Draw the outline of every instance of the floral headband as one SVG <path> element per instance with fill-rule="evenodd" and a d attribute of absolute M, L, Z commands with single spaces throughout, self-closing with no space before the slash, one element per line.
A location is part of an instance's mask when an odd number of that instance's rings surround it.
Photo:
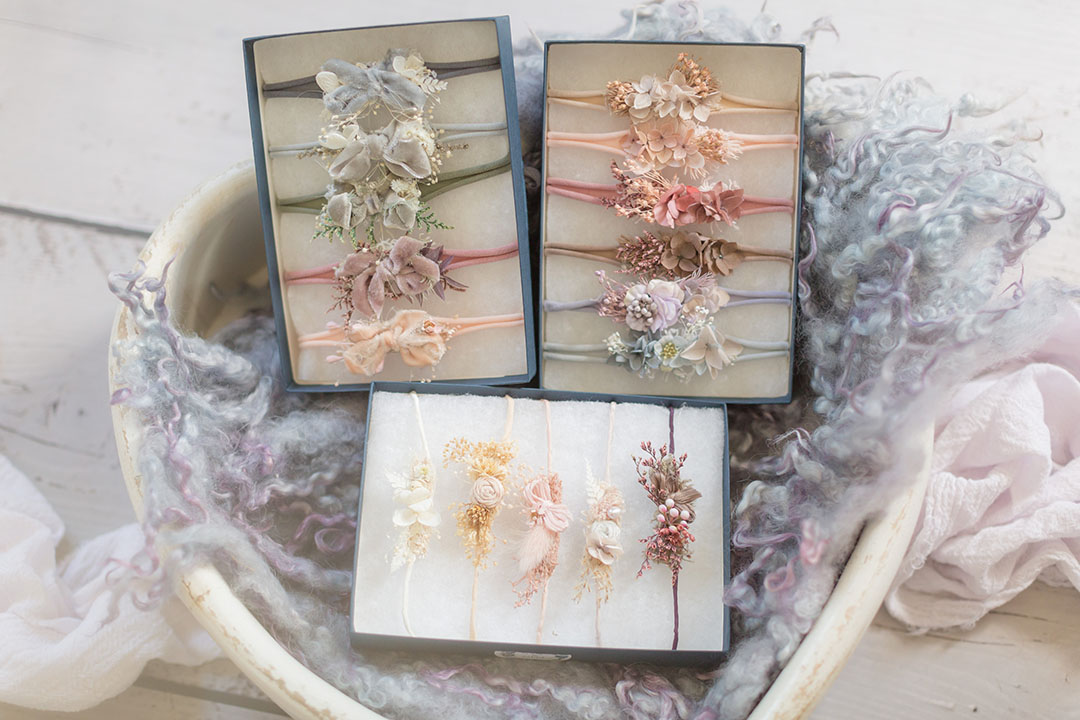
<path fill-rule="evenodd" d="M 528 517 L 528 528 L 520 543 L 517 557 L 518 567 L 521 577 L 512 583 L 518 596 L 516 608 L 528 604 L 535 593 L 541 590 L 541 602 L 536 637 L 536 644 L 542 644 L 550 578 L 557 567 L 561 535 L 569 526 L 571 519 L 570 511 L 562 501 L 562 482 L 557 473 L 551 472 L 551 423 L 550 402 L 544 399 L 547 446 L 547 463 L 545 472 L 537 475 L 524 484 L 522 491 L 525 511 Z"/>
<path fill-rule="evenodd" d="M 611 171 L 617 183 L 611 185 L 548 177 L 546 192 L 611 208 L 619 215 L 671 228 L 684 225 L 719 222 L 732 225 L 743 216 L 774 212 L 793 212 L 794 202 L 790 199 L 746 195 L 741 188 L 720 184 L 710 187 L 699 187 L 672 182 L 655 171 L 635 177 L 628 176 L 612 161 Z"/>
<path fill-rule="evenodd" d="M 612 280 L 602 271 L 597 271 L 598 278 L 604 289 L 599 297 L 586 300 L 567 302 L 544 300 L 543 309 L 548 312 L 579 310 L 591 310 L 618 323 L 624 324 L 636 331 L 656 333 L 664 332 L 678 325 L 690 325 L 715 314 L 721 309 L 756 304 L 791 303 L 791 293 L 780 291 L 748 291 L 719 288 L 712 275 L 689 276 L 677 280 L 651 279 L 640 277 L 628 284 Z"/>
<path fill-rule="evenodd" d="M 499 69 L 501 59 L 497 56 L 481 59 L 442 63 L 426 63 L 417 50 L 391 49 L 381 61 L 369 63 L 352 63 L 337 59 L 328 60 L 316 75 L 280 82 L 263 84 L 264 98 L 322 98 L 328 111 L 336 115 L 374 112 L 381 105 L 393 113 L 416 114 L 422 111 L 428 98 L 446 88 L 442 80 Z"/>
<path fill-rule="evenodd" d="M 445 354 L 447 343 L 452 337 L 479 330 L 523 325 L 523 314 L 514 314 L 464 318 L 436 318 L 421 310 L 398 310 L 389 320 L 355 323 L 345 326 L 329 322 L 326 331 L 301 336 L 298 341 L 300 348 L 331 347 L 338 351 L 326 357 L 327 362 L 343 362 L 350 372 L 367 376 L 375 375 L 382 370 L 389 353 L 398 353 L 406 365 L 412 367 L 428 367 L 437 365 Z"/>
<path fill-rule="evenodd" d="M 639 236 L 620 236 L 617 246 L 552 242 L 548 241 L 544 247 L 545 254 L 580 258 L 615 265 L 625 272 L 637 275 L 655 275 L 671 279 L 703 274 L 727 276 L 743 263 L 753 261 L 775 261 L 792 262 L 792 251 L 749 248 L 732 241 L 708 237 L 692 231 L 678 231 L 674 233 L 654 235 L 648 231 Z"/>
<path fill-rule="evenodd" d="M 735 160 L 744 152 L 772 148 L 798 148 L 798 135 L 756 135 L 735 133 L 669 119 L 662 121 L 649 121 L 634 125 L 628 130 L 605 133 L 580 133 L 551 131 L 547 132 L 548 145 L 604 151 L 625 159 L 626 167 L 634 173 L 643 174 L 670 167 L 683 169 L 693 177 L 703 177 L 709 172 L 710 166 L 723 165 Z"/>
<path fill-rule="evenodd" d="M 459 504 L 456 514 L 458 533 L 464 543 L 466 556 L 473 562 L 474 568 L 470 610 L 469 638 L 476 640 L 480 573 L 487 563 L 495 544 L 495 537 L 492 530 L 495 517 L 503 504 L 507 486 L 511 480 L 510 464 L 516 455 L 516 446 L 510 439 L 514 415 L 514 399 L 507 395 L 507 419 L 501 440 L 474 442 L 459 437 L 450 441 L 443 449 L 444 465 L 459 463 L 465 465 L 466 478 L 470 484 L 469 501 Z"/>
<path fill-rule="evenodd" d="M 330 284 L 334 286 L 336 308 L 344 310 L 346 324 L 351 322 L 354 312 L 366 318 L 379 317 L 387 300 L 405 298 L 420 304 L 429 291 L 444 300 L 446 290 L 464 291 L 466 286 L 447 275 L 452 270 L 478 264 L 500 261 L 518 256 L 518 245 L 514 243 L 488 249 L 449 249 L 405 235 L 390 241 L 363 248 L 347 256 L 342 262 L 309 269 L 285 272 L 285 280 L 288 285 L 315 284 Z"/>
<path fill-rule="evenodd" d="M 678 583 L 683 563 L 690 559 L 692 553 L 691 544 L 696 539 L 688 527 L 697 518 L 693 505 L 702 495 L 681 472 L 688 455 L 675 456 L 674 408 L 669 408 L 669 443 L 657 449 L 648 442 L 642 442 L 641 447 L 646 456 L 634 459 L 639 481 L 657 508 L 656 523 L 653 534 L 641 541 L 645 543 L 644 558 L 637 577 L 652 568 L 652 563 L 667 565 L 671 571 L 673 604 L 673 635 L 672 650 L 677 650 L 679 639 Z"/>
<path fill-rule="evenodd" d="M 419 227 L 423 231 L 452 228 L 436 218 L 429 204 L 432 199 L 446 192 L 505 172 L 510 169 L 509 155 L 493 161 L 439 175 L 438 179 L 429 183 L 382 174 L 377 181 L 366 181 L 360 185 L 334 182 L 324 192 L 277 200 L 282 210 L 317 215 L 315 239 L 346 240 L 356 249 L 377 243 L 376 223 L 388 230 L 407 232 Z M 357 233 L 363 225 L 365 231 Z"/>
<path fill-rule="evenodd" d="M 595 478 L 586 462 L 586 490 L 588 506 L 585 516 L 585 551 L 582 558 L 582 573 L 578 584 L 575 589 L 575 601 L 579 602 L 585 592 L 595 590 L 595 619 L 596 647 L 602 647 L 600 620 L 600 607 L 608 601 L 614 589 L 612 577 L 614 564 L 623 551 L 620 539 L 622 531 L 621 522 L 625 507 L 625 502 L 621 491 L 610 480 L 611 454 L 616 403 L 612 402 L 609 409 L 607 445 L 604 476 L 602 480 Z"/>
<path fill-rule="evenodd" d="M 392 522 L 399 530 L 391 561 L 391 573 L 405 566 L 401 612 L 404 625 L 410 636 L 415 636 L 409 618 L 409 590 L 414 563 L 426 555 L 430 538 L 436 533 L 441 520 L 439 513 L 434 508 L 434 496 L 436 481 L 436 471 L 430 455 L 418 395 L 412 390 L 411 395 L 413 402 L 424 455 L 415 459 L 405 474 L 390 473 L 389 478 L 393 491 L 393 500 L 397 506 L 392 517 Z"/>
<path fill-rule="evenodd" d="M 789 103 L 780 103 L 742 97 L 721 92 L 717 81 L 708 68 L 698 63 L 686 53 L 680 53 L 666 77 L 645 74 L 639 82 L 613 81 L 608 83 L 605 91 L 573 91 L 548 89 L 548 98 L 554 102 L 591 109 L 607 109 L 617 116 L 627 116 L 635 123 L 655 119 L 675 118 L 685 121 L 706 122 L 712 114 L 730 112 L 752 112 L 797 111 L 797 106 Z"/>

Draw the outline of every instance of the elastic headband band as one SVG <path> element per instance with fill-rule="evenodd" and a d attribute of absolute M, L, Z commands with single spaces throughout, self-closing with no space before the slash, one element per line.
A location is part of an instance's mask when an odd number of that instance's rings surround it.
<path fill-rule="evenodd" d="M 501 65 L 500 56 L 494 56 L 489 58 L 452 62 L 428 62 L 424 65 L 440 80 L 447 80 L 473 74 L 487 72 L 499 69 Z M 272 83 L 264 83 L 263 88 L 263 97 L 268 98 L 322 98 L 324 90 L 318 83 L 318 74 L 290 80 Z"/>
<path fill-rule="evenodd" d="M 338 352 L 326 358 L 327 362 L 344 362 L 349 371 L 359 375 L 371 376 L 381 371 L 389 353 L 399 353 L 404 363 L 411 367 L 429 367 L 438 364 L 446 352 L 446 344 L 452 337 L 480 330 L 519 326 L 525 321 L 521 313 L 467 318 L 448 318 L 434 317 L 423 310 L 398 310 L 389 320 L 356 323 L 346 326 L 328 322 L 327 330 L 302 336 L 297 340 L 300 348 L 323 347 L 335 348 Z"/>
<path fill-rule="evenodd" d="M 627 130 L 604 133 L 582 133 L 550 131 L 546 135 L 548 146 L 600 151 L 625 159 L 628 168 L 639 174 L 671 167 L 683 168 L 689 173 L 700 176 L 705 174 L 708 165 L 722 165 L 734 161 L 744 152 L 769 148 L 794 149 L 798 147 L 798 136 L 791 134 L 759 135 L 735 133 L 672 121 L 671 122 L 636 125 Z"/>
<path fill-rule="evenodd" d="M 431 123 L 430 127 L 438 133 L 436 140 L 442 144 L 486 136 L 501 135 L 506 132 L 506 125 L 503 121 L 494 123 Z M 319 148 L 321 144 L 317 141 L 276 146 L 270 146 L 267 150 L 270 156 L 293 155 L 301 155 Z"/>
<path fill-rule="evenodd" d="M 612 162 L 611 171 L 617 183 L 607 184 L 549 177 L 545 186 L 548 193 L 610 208 L 620 215 L 671 228 L 685 225 L 720 222 L 731 225 L 742 217 L 773 212 L 793 212 L 794 204 L 793 199 L 746 195 L 741 188 L 721 184 L 707 190 L 696 186 L 673 182 L 653 171 L 636 177 L 628 175 Z"/>
<path fill-rule="evenodd" d="M 728 277 L 743 262 L 764 261 L 792 262 L 792 251 L 782 250 L 750 248 L 722 238 L 711 238 L 688 230 L 656 235 L 646 232 L 639 236 L 620 236 L 617 245 L 562 243 L 549 241 L 544 246 L 545 255 L 565 256 L 613 265 L 630 274 L 676 278 L 705 273 Z"/>
<path fill-rule="evenodd" d="M 634 123 L 652 119 L 670 118 L 688 121 L 706 122 L 712 114 L 736 112 L 798 112 L 797 104 L 749 98 L 722 92 L 717 81 L 708 68 L 700 64 L 686 53 L 680 53 L 666 76 L 645 75 L 640 82 L 618 81 L 609 82 L 604 91 L 547 89 L 547 97 L 554 102 L 591 109 L 607 109 L 615 115 L 628 115 Z"/>
<path fill-rule="evenodd" d="M 435 182 L 419 187 L 420 199 L 426 202 L 444 193 L 465 185 L 475 182 L 506 172 L 510 167 L 510 156 L 506 155 L 501 158 L 486 163 L 463 169 L 440 174 Z M 312 214 L 319 214 L 326 201 L 326 193 L 312 193 L 305 195 L 281 199 L 276 203 L 287 211 Z"/>

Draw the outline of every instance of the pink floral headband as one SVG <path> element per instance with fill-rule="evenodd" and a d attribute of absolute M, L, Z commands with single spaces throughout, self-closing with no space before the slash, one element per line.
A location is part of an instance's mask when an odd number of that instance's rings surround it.
<path fill-rule="evenodd" d="M 548 145 L 603 151 L 625 159 L 627 169 L 639 175 L 670 167 L 683 169 L 692 177 L 704 177 L 712 166 L 728 164 L 747 151 L 775 148 L 798 148 L 798 136 L 791 134 L 765 135 L 742 134 L 668 119 L 663 121 L 649 121 L 634 125 L 628 130 L 605 133 L 581 133 L 549 131 L 547 135 Z"/>
<path fill-rule="evenodd" d="M 298 341 L 300 348 L 321 347 L 335 348 L 338 352 L 326 357 L 328 362 L 343 362 L 351 373 L 370 376 L 381 372 L 388 354 L 398 353 L 405 364 L 411 367 L 428 367 L 437 365 L 445 354 L 447 343 L 452 337 L 479 330 L 523 325 L 523 314 L 514 314 L 465 318 L 435 318 L 423 310 L 398 310 L 390 319 L 384 321 L 364 322 L 343 326 L 336 323 L 328 323 L 326 331 L 301 336 Z"/>
<path fill-rule="evenodd" d="M 617 183 L 611 185 L 548 177 L 547 193 L 613 208 L 619 215 L 671 228 L 687 225 L 719 222 L 733 226 L 740 217 L 773 212 L 793 212 L 794 202 L 789 198 L 778 198 L 746 195 L 741 188 L 719 184 L 708 188 L 672 182 L 655 171 L 631 178 L 612 161 L 611 172 Z"/>
<path fill-rule="evenodd" d="M 674 233 L 644 233 L 638 236 L 620 236 L 616 245 L 547 242 L 544 247 L 545 254 L 574 257 L 614 265 L 625 272 L 636 275 L 653 275 L 671 279 L 703 274 L 728 276 L 744 262 L 759 261 L 792 262 L 792 251 L 752 248 L 743 246 L 736 242 L 710 237 L 691 231 L 680 230 Z"/>
<path fill-rule="evenodd" d="M 715 113 L 797 111 L 797 106 L 790 103 L 774 102 L 737 96 L 720 91 L 719 83 L 708 68 L 699 63 L 686 53 L 680 53 L 666 76 L 644 75 L 638 83 L 627 81 L 610 81 L 604 91 L 583 91 L 548 89 L 548 99 L 557 103 L 598 110 L 606 109 L 617 116 L 627 116 L 636 123 L 652 119 L 676 118 L 685 121 L 705 122 Z"/>
<path fill-rule="evenodd" d="M 346 323 L 351 322 L 354 312 L 368 319 L 379 317 L 387 300 L 404 298 L 420 303 L 429 291 L 443 300 L 446 290 L 464 291 L 466 286 L 447 275 L 452 270 L 478 264 L 500 261 L 518 256 L 518 245 L 514 243 L 488 249 L 448 249 L 405 235 L 389 243 L 382 243 L 353 252 L 339 263 L 285 273 L 285 282 L 290 285 L 313 284 L 330 284 L 335 287 L 336 305 L 344 310 Z"/>

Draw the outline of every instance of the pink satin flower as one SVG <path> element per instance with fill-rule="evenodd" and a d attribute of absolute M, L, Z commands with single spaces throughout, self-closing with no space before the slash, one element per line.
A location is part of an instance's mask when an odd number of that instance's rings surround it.
<path fill-rule="evenodd" d="M 529 510 L 538 517 L 546 529 L 553 533 L 560 533 L 568 529 L 571 519 L 571 513 L 565 504 L 553 501 L 550 484 L 546 476 L 541 476 L 531 481 L 524 487 L 523 494 Z"/>

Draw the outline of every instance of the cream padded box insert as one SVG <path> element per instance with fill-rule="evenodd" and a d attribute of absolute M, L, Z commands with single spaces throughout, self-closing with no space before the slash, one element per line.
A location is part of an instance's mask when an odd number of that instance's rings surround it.
<path fill-rule="evenodd" d="M 601 111 L 569 106 L 548 100 L 547 90 L 603 90 L 609 80 L 638 81 L 644 74 L 665 75 L 680 52 L 687 52 L 712 71 L 726 93 L 784 103 L 800 102 L 803 58 L 798 47 L 638 43 L 552 43 L 548 45 L 545 131 L 600 132 L 628 129 L 629 119 Z M 644 380 L 621 366 L 542 359 L 542 387 L 563 390 L 744 399 L 784 397 L 790 390 L 790 357 L 779 357 L 734 364 L 721 371 L 715 380 L 706 374 L 684 383 L 661 376 Z M 608 208 L 544 193 L 543 242 L 615 245 L 617 237 L 669 229 L 617 216 Z M 706 179 L 734 182 L 752 195 L 794 197 L 798 185 L 799 161 L 797 148 L 774 148 L 750 151 Z M 753 247 L 796 251 L 797 223 L 793 213 L 771 213 L 742 218 L 737 227 L 692 225 L 681 228 Z M 614 271 L 612 265 L 564 256 L 544 256 L 542 298 L 564 302 L 596 297 L 601 289 L 594 271 Z M 719 310 L 716 327 L 727 335 L 756 340 L 792 340 L 791 305 L 763 304 Z M 541 327 L 543 342 L 582 344 L 603 342 L 612 332 L 628 329 L 592 312 L 544 312 Z M 567 147 L 549 147 L 545 141 L 545 176 L 611 184 L 610 154 Z M 794 290 L 794 264 L 781 262 L 749 262 L 717 281 L 720 286 L 743 290 Z M 776 112 L 714 115 L 707 124 L 732 131 L 758 134 L 799 133 L 801 126 L 801 113 Z M 670 168 L 663 175 L 675 178 Z"/>
<path fill-rule="evenodd" d="M 442 516 L 438 534 L 431 542 L 427 556 L 414 564 L 410 593 L 410 622 L 418 638 L 467 640 L 473 568 L 456 533 L 455 507 L 468 498 L 470 485 L 458 464 L 442 467 L 442 447 L 459 435 L 473 441 L 502 439 L 508 406 L 506 397 L 419 393 L 423 422 L 436 472 L 435 506 Z M 668 406 L 627 402 L 617 404 L 614 416 L 611 477 L 626 498 L 621 539 L 625 552 L 614 564 L 614 592 L 600 614 L 603 643 L 606 648 L 669 650 L 672 642 L 671 571 L 659 564 L 637 578 L 643 554 L 640 539 L 652 534 L 656 509 L 638 482 L 632 457 L 642 455 L 640 442 L 647 440 L 658 446 L 668 443 Z M 376 390 L 371 399 L 359 528 L 352 615 L 355 633 L 406 635 L 401 612 L 404 568 L 390 574 L 390 559 L 398 530 L 390 520 L 395 508 L 388 474 L 405 472 L 423 451 L 411 394 Z M 683 472 L 704 495 L 695 504 L 693 557 L 684 564 L 680 577 L 680 650 L 722 651 L 725 634 L 722 592 L 727 577 L 723 480 L 725 463 L 724 407 L 675 407 L 675 438 L 677 454 L 688 453 Z M 587 467 L 603 477 L 610 403 L 600 401 L 552 401 L 552 469 L 563 481 L 563 498 L 574 520 L 561 537 L 558 565 L 550 581 L 543 644 L 595 648 L 594 595 L 586 593 L 579 604 L 573 600 L 584 551 L 585 475 Z M 494 565 L 481 573 L 477 640 L 500 643 L 534 643 L 539 613 L 539 594 L 529 604 L 518 608 L 511 582 L 516 579 L 515 544 L 527 527 L 519 489 L 506 495 L 517 507 L 503 507 L 495 519 Z M 542 472 L 547 451 L 544 408 L 541 400 L 515 397 L 512 433 L 518 452 L 514 465 Z"/>
<path fill-rule="evenodd" d="M 373 378 L 351 374 L 342 363 L 326 363 L 327 347 L 298 349 L 297 336 L 323 330 L 328 321 L 341 322 L 341 312 L 334 310 L 331 285 L 284 285 L 285 272 L 339 262 L 351 249 L 343 243 L 312 239 L 316 216 L 284 211 L 277 199 L 323 192 L 330 178 L 315 159 L 268 155 L 268 147 L 314 141 L 328 116 L 319 98 L 264 98 L 262 85 L 316 74 L 327 59 L 338 58 L 353 62 L 379 61 L 392 48 L 417 49 L 428 63 L 473 60 L 500 55 L 496 25 L 491 19 L 311 33 L 259 39 L 253 46 L 275 243 L 292 374 L 297 385 L 354 384 L 372 380 L 471 379 L 519 375 L 528 372 L 525 327 L 494 328 L 451 339 L 445 357 L 433 368 L 409 368 L 395 353 L 388 356 L 385 368 Z M 512 173 L 507 171 L 439 195 L 430 202 L 436 217 L 454 229 L 431 231 L 433 243 L 450 248 L 491 248 L 518 241 Z M 468 286 L 467 292 L 448 291 L 444 301 L 429 292 L 421 307 L 434 316 L 465 317 L 524 312 L 521 271 L 517 258 L 457 269 L 450 276 Z M 505 123 L 507 119 L 502 72 L 496 70 L 447 79 L 448 88 L 439 94 L 432 121 L 439 123 Z M 456 149 L 441 168 L 445 172 L 478 165 L 507 156 L 510 150 L 506 133 L 469 139 L 467 149 Z M 388 302 L 382 317 L 387 318 L 395 309 L 416 307 L 406 299 Z M 381 113 L 362 122 L 371 130 L 389 119 Z"/>

